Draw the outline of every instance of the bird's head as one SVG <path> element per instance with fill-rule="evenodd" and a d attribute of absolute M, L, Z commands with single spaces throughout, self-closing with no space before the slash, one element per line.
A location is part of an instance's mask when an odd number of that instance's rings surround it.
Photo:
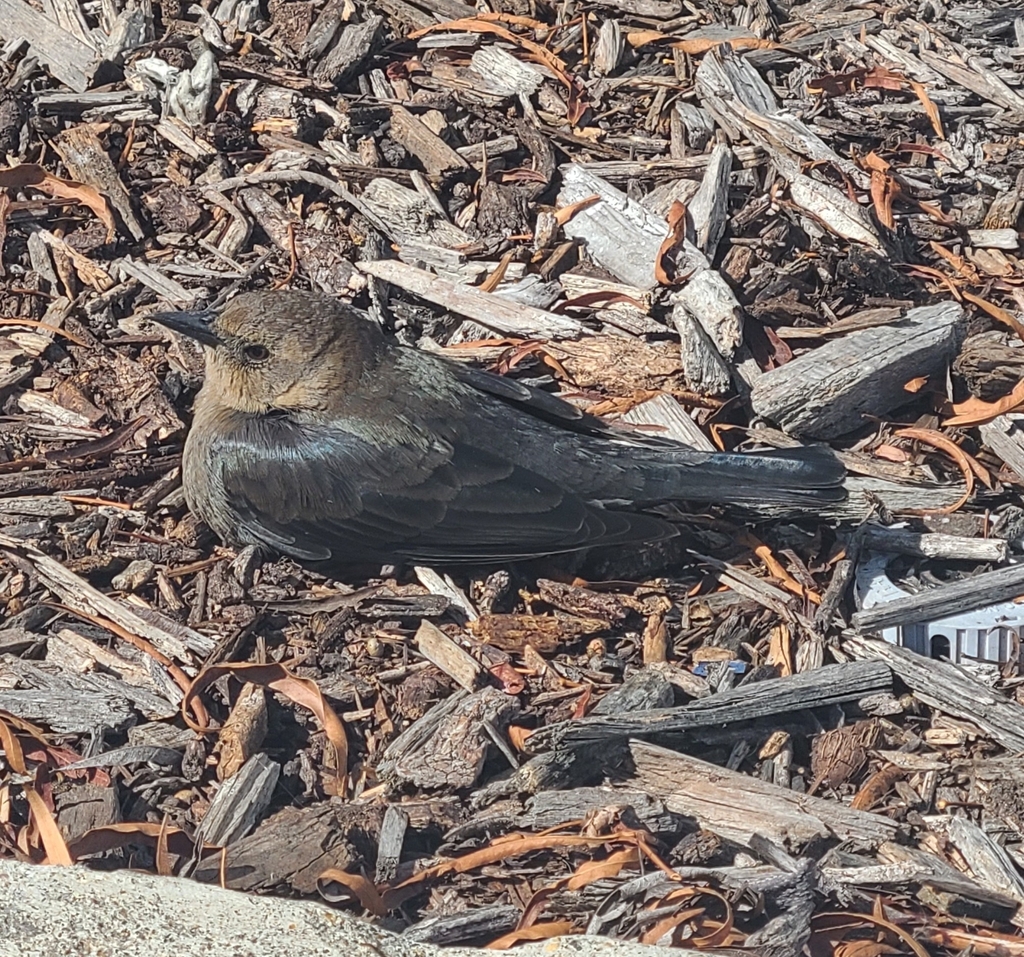
<path fill-rule="evenodd" d="M 378 328 L 350 307 L 329 297 L 297 291 L 262 291 L 240 295 L 218 311 L 169 312 L 152 315 L 151 319 L 204 345 L 206 365 L 203 399 L 225 409 L 257 414 L 325 410 L 353 389 L 361 377 L 375 362 L 383 340 Z"/>

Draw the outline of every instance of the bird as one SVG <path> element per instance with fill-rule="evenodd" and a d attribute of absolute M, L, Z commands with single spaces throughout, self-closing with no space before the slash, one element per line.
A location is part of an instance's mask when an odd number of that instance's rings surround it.
<path fill-rule="evenodd" d="M 359 564 L 494 564 L 584 551 L 597 546 L 636 547 L 677 536 L 680 526 L 649 511 L 672 501 L 760 507 L 766 503 L 815 509 L 843 498 L 844 467 L 828 448 L 811 446 L 766 453 L 708 453 L 669 439 L 611 424 L 544 390 L 399 342 L 368 316 L 347 303 L 316 293 L 281 289 L 242 293 L 218 309 L 154 313 L 150 319 L 202 345 L 206 368 L 184 447 L 182 469 L 186 503 L 225 543 L 284 555 L 315 568 Z"/>

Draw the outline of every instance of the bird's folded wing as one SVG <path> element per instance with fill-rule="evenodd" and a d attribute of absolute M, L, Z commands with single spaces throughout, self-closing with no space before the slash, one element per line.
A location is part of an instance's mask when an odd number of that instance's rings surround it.
<path fill-rule="evenodd" d="M 605 510 L 587 503 L 540 476 L 469 444 L 391 444 L 383 449 L 362 437 L 339 431 L 311 433 L 285 420 L 265 420 L 250 426 L 250 433 L 236 432 L 218 442 L 217 456 L 228 500 L 245 538 L 260 542 L 302 561 L 371 562 L 398 556 L 409 560 L 447 562 L 513 559 L 570 551 L 596 544 L 615 544 L 664 538 L 673 533 L 670 526 L 652 517 Z"/>

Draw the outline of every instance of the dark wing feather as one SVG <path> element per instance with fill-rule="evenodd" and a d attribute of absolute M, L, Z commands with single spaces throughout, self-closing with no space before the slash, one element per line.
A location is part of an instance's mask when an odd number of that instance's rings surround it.
<path fill-rule="evenodd" d="M 605 510 L 585 502 L 537 474 L 466 443 L 395 444 L 386 452 L 359 436 L 341 431 L 312 435 L 288 419 L 262 419 L 219 439 L 215 457 L 242 537 L 304 561 L 339 562 L 385 561 L 397 558 L 428 562 L 487 561 L 529 557 L 571 551 L 597 544 L 621 544 L 662 539 L 675 533 L 670 525 L 653 517 Z"/>

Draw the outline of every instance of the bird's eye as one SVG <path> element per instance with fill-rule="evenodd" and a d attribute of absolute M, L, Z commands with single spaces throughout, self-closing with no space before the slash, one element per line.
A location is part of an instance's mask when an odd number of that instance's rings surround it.
<path fill-rule="evenodd" d="M 269 357 L 269 351 L 265 346 L 257 344 L 253 344 L 245 347 L 243 351 L 246 358 L 251 361 L 257 362 L 265 360 Z"/>

